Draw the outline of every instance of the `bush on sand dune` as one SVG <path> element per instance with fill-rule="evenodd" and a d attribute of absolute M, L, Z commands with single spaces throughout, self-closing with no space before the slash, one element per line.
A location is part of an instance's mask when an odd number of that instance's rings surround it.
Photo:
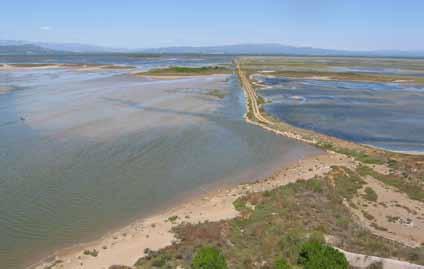
<path fill-rule="evenodd" d="M 318 242 L 306 242 L 303 246 L 299 255 L 298 263 L 303 265 L 304 269 L 326 269 L 330 268 L 335 269 L 345 269 L 349 268 L 349 265 L 344 254 L 332 247 Z"/>
<path fill-rule="evenodd" d="M 228 269 L 225 258 L 220 252 L 219 250 L 213 247 L 203 247 L 197 251 L 196 255 L 193 260 L 192 265 L 192 269 Z"/>

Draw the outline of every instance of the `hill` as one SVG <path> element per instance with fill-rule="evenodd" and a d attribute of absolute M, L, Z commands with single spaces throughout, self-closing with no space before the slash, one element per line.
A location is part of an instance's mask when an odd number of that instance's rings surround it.
<path fill-rule="evenodd" d="M 367 51 L 361 51 L 341 50 L 318 48 L 302 46 L 291 46 L 282 44 L 274 43 L 242 44 L 210 46 L 180 46 L 153 48 L 142 48 L 136 49 L 118 48 L 76 43 L 55 43 L 7 40 L 0 40 L 0 54 L 39 54 L 72 53 L 133 53 L 156 54 L 205 54 L 228 55 L 277 55 L 308 56 L 354 56 L 377 57 L 424 57 L 424 51 L 379 50 Z"/>
<path fill-rule="evenodd" d="M 21 44 L 19 45 L 0 45 L 0 55 L 42 55 L 59 54 L 64 53 L 59 51 L 58 51 L 31 44 Z"/>

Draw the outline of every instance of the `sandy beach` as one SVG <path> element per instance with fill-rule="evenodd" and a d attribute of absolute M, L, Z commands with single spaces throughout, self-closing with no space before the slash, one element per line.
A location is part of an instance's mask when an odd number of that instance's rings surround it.
<path fill-rule="evenodd" d="M 329 164 L 349 166 L 355 166 L 354 161 L 336 153 L 324 153 L 317 156 L 304 159 L 278 171 L 274 175 L 251 184 L 242 184 L 235 187 L 213 190 L 205 194 L 182 203 L 161 213 L 137 221 L 122 229 L 107 235 L 98 241 L 74 247 L 74 248 L 57 252 L 46 262 L 39 264 L 33 268 L 40 269 L 57 262 L 56 268 L 108 268 L 112 265 L 121 265 L 132 266 L 140 257 L 144 256 L 144 249 L 157 250 L 177 242 L 171 230 L 175 226 L 184 222 L 189 223 L 196 223 L 208 221 L 217 221 L 237 217 L 238 211 L 234 208 L 233 203 L 237 198 L 250 192 L 256 192 L 268 190 L 299 180 L 306 180 L 315 176 L 327 173 L 330 169 Z M 84 250 L 98 250 L 98 256 L 85 255 Z"/>

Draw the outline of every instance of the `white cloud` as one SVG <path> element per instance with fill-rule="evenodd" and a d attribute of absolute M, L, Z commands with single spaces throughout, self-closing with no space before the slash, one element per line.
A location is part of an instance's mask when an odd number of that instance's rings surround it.
<path fill-rule="evenodd" d="M 52 27 L 50 26 L 42 26 L 38 29 L 45 31 L 48 31 L 52 29 Z"/>

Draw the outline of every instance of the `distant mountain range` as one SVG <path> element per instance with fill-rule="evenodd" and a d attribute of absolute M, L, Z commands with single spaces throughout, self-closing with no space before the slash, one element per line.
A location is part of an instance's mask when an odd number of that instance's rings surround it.
<path fill-rule="evenodd" d="M 23 41 L 9 40 L 0 40 L 0 55 L 9 54 L 26 54 L 58 54 L 81 53 L 97 53 L 120 52 L 127 52 L 130 50 L 124 49 L 118 49 L 99 46 L 75 43 L 58 43 L 36 42 Z"/>
<path fill-rule="evenodd" d="M 214 46 L 202 47 L 170 47 L 146 49 L 142 52 L 151 53 L 187 53 L 210 54 L 236 54 L 259 55 L 288 55 L 325 56 L 374 56 L 378 57 L 383 56 L 412 57 L 424 57 L 424 51 L 411 51 L 389 50 L 361 51 L 338 50 L 309 47 L 305 47 L 291 46 L 279 44 L 237 44 L 235 45 Z"/>
<path fill-rule="evenodd" d="M 277 54 L 295 54 L 299 55 L 308 54 L 320 55 L 323 54 L 338 53 L 339 51 L 334 50 L 320 49 L 308 47 L 297 47 L 278 44 L 237 44 L 235 45 L 214 46 L 200 47 L 169 47 L 159 48 L 145 49 L 144 51 L 151 53 L 188 53 L 211 54 L 262 54 L 266 55 Z"/>
<path fill-rule="evenodd" d="M 57 43 L 35 42 L 8 40 L 0 40 L 0 55 L 24 54 L 26 55 L 55 54 L 84 53 L 135 53 L 158 54 L 222 54 L 235 55 L 239 54 L 254 55 L 302 55 L 317 56 L 321 55 L 326 56 L 374 56 L 378 57 L 383 56 L 410 57 L 424 57 L 424 51 L 377 50 L 373 51 L 358 51 L 338 50 L 307 47 L 290 46 L 279 44 L 243 44 L 216 46 L 193 47 L 183 46 L 143 49 L 112 48 L 93 45 L 74 43 Z"/>
<path fill-rule="evenodd" d="M 24 44 L 20 45 L 0 45 L 0 55 L 40 55 L 51 54 L 66 53 L 54 50 L 31 44 Z"/>

